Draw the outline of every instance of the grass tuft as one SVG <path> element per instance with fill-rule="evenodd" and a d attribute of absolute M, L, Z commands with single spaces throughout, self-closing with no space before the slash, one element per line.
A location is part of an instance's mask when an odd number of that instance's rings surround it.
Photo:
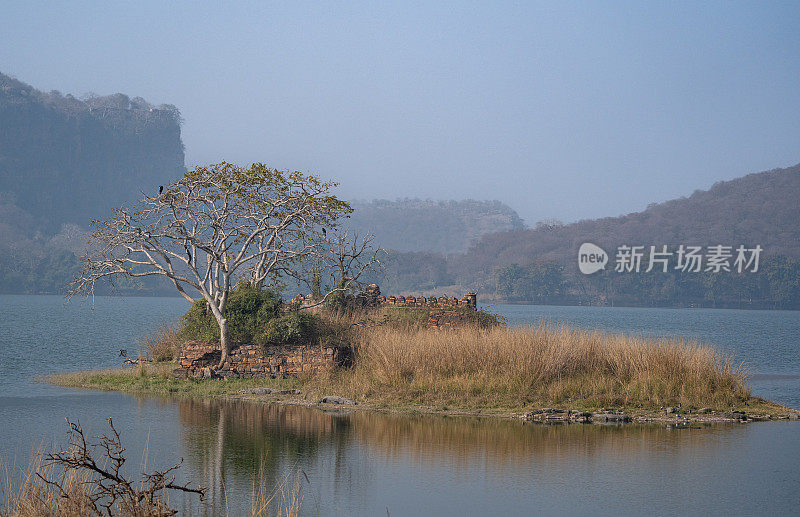
<path fill-rule="evenodd" d="M 157 329 L 141 338 L 140 343 L 141 353 L 149 360 L 156 362 L 160 362 L 173 361 L 177 359 L 184 341 L 181 336 L 181 328 L 176 325 L 165 325 L 158 326 Z"/>
<path fill-rule="evenodd" d="M 525 404 L 555 404 L 568 402 L 589 406 L 627 406 L 658 407 L 667 405 L 722 406 L 737 405 L 750 397 L 745 372 L 727 356 L 708 346 L 691 341 L 641 338 L 626 335 L 579 331 L 568 327 L 542 324 L 534 327 L 464 327 L 436 329 L 378 327 L 361 332 L 356 336 L 355 365 L 351 370 L 335 373 L 310 381 L 319 385 L 336 384 L 351 396 L 361 399 L 383 399 L 429 405 L 467 405 L 473 407 L 518 407 Z"/>

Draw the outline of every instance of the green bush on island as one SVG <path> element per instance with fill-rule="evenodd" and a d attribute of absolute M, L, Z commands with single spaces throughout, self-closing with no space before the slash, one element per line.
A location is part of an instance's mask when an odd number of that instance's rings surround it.
<path fill-rule="evenodd" d="M 263 335 L 270 321 L 280 316 L 282 304 L 280 294 L 273 290 L 263 289 L 247 283 L 241 283 L 231 293 L 225 313 L 231 329 L 236 329 L 236 332 L 231 334 L 234 340 L 245 342 L 259 341 L 259 337 Z M 217 335 L 220 330 L 217 325 Z"/>
<path fill-rule="evenodd" d="M 307 343 L 313 341 L 318 335 L 321 324 L 320 318 L 316 315 L 304 312 L 292 311 L 283 316 L 272 319 L 267 322 L 266 328 L 266 332 L 259 336 L 262 341 L 256 340 L 259 344 L 270 343 L 299 343 L 303 342 Z"/>
<path fill-rule="evenodd" d="M 263 344 L 267 341 L 265 337 L 269 328 L 270 321 L 281 317 L 282 311 L 282 302 L 280 296 L 276 291 L 260 288 L 247 283 L 241 283 L 231 290 L 225 312 L 228 322 L 231 339 L 236 342 L 250 342 Z M 205 300 L 199 300 L 193 304 L 189 311 L 182 318 L 181 336 L 186 340 L 213 341 L 219 341 L 219 325 L 209 309 Z"/>
<path fill-rule="evenodd" d="M 248 283 L 241 283 L 232 290 L 225 311 L 228 321 L 230 337 L 233 342 L 262 344 L 289 344 L 326 342 L 332 344 L 346 344 L 348 326 L 329 318 L 324 319 L 316 314 L 295 310 L 288 310 L 277 291 L 259 288 Z M 207 306 L 205 300 L 195 302 L 181 320 L 179 334 L 181 341 L 195 341 L 219 342 L 219 326 Z"/>
<path fill-rule="evenodd" d="M 491 328 L 497 326 L 503 326 L 507 325 L 507 320 L 503 317 L 490 312 L 484 309 L 477 309 L 476 311 L 472 311 L 475 321 L 478 327 L 486 329 L 487 328 Z"/>

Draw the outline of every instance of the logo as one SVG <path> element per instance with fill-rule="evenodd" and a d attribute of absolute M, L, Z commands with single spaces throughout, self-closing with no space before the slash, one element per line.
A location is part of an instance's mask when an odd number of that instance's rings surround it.
<path fill-rule="evenodd" d="M 578 264 L 580 272 L 587 275 L 592 274 L 604 268 L 608 261 L 608 255 L 603 249 L 596 245 L 591 243 L 583 243 L 580 247 L 578 253 Z"/>
<path fill-rule="evenodd" d="M 635 273 L 656 271 L 666 273 L 670 271 L 679 271 L 683 273 L 745 273 L 749 272 L 756 273 L 759 269 L 760 255 L 764 249 L 759 245 L 752 247 L 727 245 L 699 246 L 682 244 L 676 247 L 667 246 L 621 245 L 617 247 L 613 267 L 615 273 Z M 583 274 L 590 275 L 604 268 L 609 261 L 609 256 L 603 249 L 593 243 L 582 243 L 578 253 L 578 267 Z"/>

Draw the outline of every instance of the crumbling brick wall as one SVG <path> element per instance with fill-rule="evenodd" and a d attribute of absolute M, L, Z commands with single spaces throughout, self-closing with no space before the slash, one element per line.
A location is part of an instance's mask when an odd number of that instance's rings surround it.
<path fill-rule="evenodd" d="M 411 310 L 428 311 L 427 327 L 442 327 L 462 325 L 474 322 L 474 318 L 471 312 L 477 310 L 477 297 L 475 292 L 468 292 L 460 299 L 454 297 L 396 296 L 392 295 L 386 296 L 382 295 L 379 288 L 376 284 L 371 284 L 365 291 L 369 306 L 378 307 L 390 307 L 403 308 Z"/>
<path fill-rule="evenodd" d="M 378 284 L 370 284 L 360 296 L 367 307 L 413 307 L 437 309 L 444 309 L 456 307 L 468 309 L 477 310 L 477 295 L 473 292 L 468 292 L 460 299 L 456 297 L 436 296 L 425 297 L 425 296 L 382 295 Z M 300 305 L 308 305 L 312 303 L 311 295 L 306 295 L 298 294 L 293 301 Z"/>
<path fill-rule="evenodd" d="M 224 377 L 246 378 L 259 377 L 288 377 L 306 373 L 312 374 L 320 371 L 348 365 L 352 360 L 352 350 L 348 347 L 341 347 L 302 345 L 267 345 L 245 344 L 235 345 L 230 353 L 229 360 L 223 368 L 215 369 L 221 358 L 221 352 L 218 344 L 192 341 L 185 344 L 179 358 L 179 368 L 173 372 L 176 377 L 193 377 L 197 378 Z"/>
<path fill-rule="evenodd" d="M 438 308 L 442 309 L 454 307 L 460 307 L 470 309 L 477 310 L 477 295 L 473 292 L 468 292 L 461 298 L 441 296 L 437 297 L 391 295 L 387 296 L 382 295 L 379 288 L 376 284 L 372 284 L 365 290 L 365 295 L 368 299 L 371 305 L 379 307 L 417 307 Z"/>
<path fill-rule="evenodd" d="M 473 292 L 468 292 L 461 298 L 441 296 L 436 297 L 392 295 L 386 296 L 382 295 L 379 286 L 371 283 L 360 296 L 364 306 L 376 308 L 383 307 L 401 308 L 428 312 L 427 327 L 441 327 L 473 323 L 474 319 L 468 312 L 477 310 L 477 295 Z M 298 305 L 311 305 L 315 303 L 311 296 L 299 294 L 292 301 Z"/>

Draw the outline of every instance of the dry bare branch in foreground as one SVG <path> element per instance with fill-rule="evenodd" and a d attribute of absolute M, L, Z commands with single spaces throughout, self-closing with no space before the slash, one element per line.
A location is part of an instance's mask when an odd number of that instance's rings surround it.
<path fill-rule="evenodd" d="M 176 483 L 175 474 L 182 464 L 182 460 L 167 469 L 141 473 L 141 479 L 133 481 L 126 478 L 123 469 L 126 459 L 119 434 L 109 417 L 110 433 L 95 437 L 96 443 L 88 442 L 80 423 L 66 421 L 69 427 L 68 436 L 69 448 L 55 453 L 46 454 L 42 463 L 45 474 L 40 470 L 35 475 L 46 484 L 57 491 L 60 499 L 66 500 L 73 506 L 85 506 L 93 515 L 123 515 L 157 517 L 176 515 L 177 511 L 167 505 L 164 498 L 168 490 L 200 495 L 203 500 L 206 489 L 201 487 L 193 488 L 187 484 Z M 75 491 L 74 479 L 80 479 L 81 490 Z M 81 497 L 81 501 L 71 501 L 77 494 Z"/>

